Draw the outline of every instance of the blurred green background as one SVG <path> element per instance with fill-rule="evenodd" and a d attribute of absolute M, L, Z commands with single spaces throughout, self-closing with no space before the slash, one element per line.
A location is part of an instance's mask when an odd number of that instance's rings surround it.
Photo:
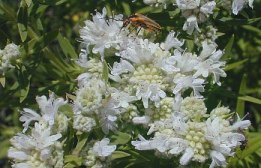
<path fill-rule="evenodd" d="M 165 10 L 161 7 L 151 7 L 146 5 L 140 0 L 133 2 L 129 0 L 20 0 L 0 0 L 0 47 L 2 50 L 7 43 L 13 42 L 21 47 L 22 55 L 15 69 L 8 72 L 5 76 L 6 83 L 4 87 L 0 86 L 0 167 L 10 167 L 10 164 L 6 156 L 9 145 L 9 139 L 18 132 L 21 131 L 21 124 L 19 121 L 19 110 L 25 107 L 31 107 L 36 109 L 35 98 L 38 95 L 47 95 L 49 90 L 53 91 L 59 96 L 65 97 L 65 93 L 73 93 L 76 86 L 75 79 L 82 70 L 73 63 L 78 56 L 80 46 L 79 39 L 79 29 L 84 25 L 83 21 L 91 18 L 91 13 L 95 13 L 95 10 L 101 11 L 103 7 L 106 7 L 109 15 L 122 13 L 126 17 L 136 12 L 144 14 L 158 22 L 164 28 L 159 36 L 159 40 L 163 40 L 171 29 L 182 33 L 179 36 L 185 38 L 190 50 L 194 48 L 193 42 L 189 36 L 181 30 L 185 19 L 184 19 L 174 6 L 170 6 Z M 242 117 L 248 112 L 246 118 L 251 120 L 252 124 L 250 131 L 247 135 L 249 138 L 248 144 L 246 149 L 238 152 L 239 159 L 232 158 L 229 167 L 260 167 L 261 151 L 261 137 L 260 133 L 261 125 L 261 77 L 261 55 L 261 14 L 259 9 L 261 9 L 261 0 L 254 0 L 254 9 L 246 8 L 236 16 L 231 16 L 228 11 L 221 10 L 215 12 L 213 21 L 214 25 L 222 35 L 216 41 L 220 49 L 226 48 L 226 54 L 223 59 L 227 62 L 226 72 L 228 77 L 221 79 L 222 83 L 222 87 L 214 86 L 208 87 L 205 94 L 207 105 L 210 109 L 214 107 L 222 100 L 222 105 L 228 106 Z"/>

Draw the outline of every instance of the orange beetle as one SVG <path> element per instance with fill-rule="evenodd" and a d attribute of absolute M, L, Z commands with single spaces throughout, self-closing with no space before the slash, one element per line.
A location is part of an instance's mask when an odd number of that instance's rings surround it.
<path fill-rule="evenodd" d="M 153 32 L 157 32 L 161 31 L 161 26 L 153 20 L 141 14 L 136 13 L 132 15 L 127 18 L 123 21 L 123 26 L 121 27 L 127 27 L 129 24 L 137 28 L 141 28 L 141 27 L 148 31 Z"/>

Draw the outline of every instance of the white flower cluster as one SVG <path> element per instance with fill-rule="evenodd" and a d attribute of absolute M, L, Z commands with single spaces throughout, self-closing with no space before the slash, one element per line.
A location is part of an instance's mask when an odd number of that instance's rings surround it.
<path fill-rule="evenodd" d="M 11 167 L 17 168 L 24 167 L 57 168 L 63 168 L 63 152 L 62 143 L 58 141 L 62 136 L 62 133 L 66 132 L 68 125 L 68 118 L 62 113 L 58 109 L 62 106 L 68 103 L 61 98 L 55 99 L 54 93 L 50 93 L 49 99 L 45 96 L 37 97 L 36 100 L 40 108 L 40 114 L 39 114 L 33 110 L 27 108 L 23 108 L 22 115 L 19 120 L 23 122 L 24 129 L 22 133 L 19 133 L 10 140 L 12 145 L 8 152 L 8 157 L 12 158 L 14 162 Z M 32 121 L 35 121 L 34 126 L 31 130 L 29 135 L 25 134 L 29 126 Z"/>
<path fill-rule="evenodd" d="M 202 163 L 209 159 L 213 159 L 210 165 L 211 168 L 217 166 L 226 166 L 226 156 L 234 156 L 234 149 L 242 144 L 245 140 L 244 135 L 240 133 L 240 130 L 244 129 L 250 126 L 250 120 L 245 120 L 243 121 L 239 120 L 232 124 L 230 124 L 231 117 L 229 117 L 230 113 L 229 109 L 225 107 L 217 107 L 211 112 L 209 116 L 205 115 L 207 110 L 202 99 L 199 99 L 195 97 L 188 97 L 180 102 L 180 108 L 173 112 L 171 117 L 164 120 L 156 121 L 150 125 L 150 128 L 147 134 L 150 135 L 154 133 L 153 137 L 151 139 L 147 140 L 140 135 L 138 141 L 132 141 L 132 145 L 134 145 L 136 150 L 154 150 L 166 156 L 173 156 L 181 155 L 180 160 L 180 165 L 187 165 L 190 161 L 194 161 Z"/>
<path fill-rule="evenodd" d="M 11 44 L 6 45 L 4 49 L 2 50 L 0 50 L 0 74 L 1 74 L 5 73 L 8 69 L 13 68 L 15 67 L 11 64 L 12 60 L 16 59 L 20 55 L 19 46 L 18 46 L 13 43 L 9 43 Z"/>
<path fill-rule="evenodd" d="M 74 128 L 81 132 L 90 132 L 94 129 L 101 129 L 106 135 L 111 131 L 117 131 L 120 124 L 132 124 L 142 124 L 150 127 L 148 134 L 153 134 L 152 139 L 146 140 L 140 135 L 140 141 L 133 141 L 132 144 L 139 150 L 155 150 L 163 154 L 174 155 L 183 154 L 180 160 L 181 165 L 187 165 L 190 160 L 201 162 L 212 159 L 211 167 L 226 165 L 225 157 L 234 155 L 233 150 L 245 140 L 244 135 L 238 133 L 238 129 L 244 129 L 251 125 L 249 121 L 238 121 L 231 125 L 229 116 L 230 110 L 224 107 L 216 107 L 209 116 L 200 92 L 204 92 L 204 86 L 210 76 L 213 82 L 221 86 L 220 77 L 226 77 L 224 70 L 225 62 L 220 60 L 223 54 L 222 50 L 217 49 L 217 44 L 211 41 L 204 40 L 200 45 L 199 54 L 188 52 L 184 46 L 184 40 L 180 40 L 175 32 L 170 32 L 163 43 L 156 43 L 138 36 L 134 33 L 129 33 L 128 28 L 122 26 L 124 22 L 119 19 L 107 19 L 105 8 L 102 14 L 97 12 L 93 17 L 93 21 L 86 21 L 86 26 L 81 29 L 81 33 L 83 48 L 77 63 L 86 71 L 78 76 L 78 88 L 74 102 Z M 180 7 L 191 14 L 194 9 L 199 7 L 205 17 L 212 12 L 215 2 L 201 2 L 190 4 L 186 1 L 177 1 Z M 192 97 L 181 98 L 185 92 L 192 91 Z M 94 157 L 90 165 L 96 165 Z M 114 18 L 123 18 L 120 14 Z M 98 152 L 90 151 L 98 156 Z"/>
<path fill-rule="evenodd" d="M 193 92 L 195 96 L 201 97 L 200 92 L 204 92 L 204 85 L 208 77 L 212 75 L 213 83 L 221 84 L 218 78 L 227 76 L 223 69 L 225 62 L 219 60 L 224 52 L 217 49 L 217 44 L 204 41 L 202 44 L 202 49 L 199 55 L 185 51 L 182 47 L 184 44 L 184 40 L 179 40 L 175 32 L 170 32 L 165 41 L 161 43 L 156 43 L 134 36 L 136 35 L 128 36 L 128 29 L 122 29 L 122 21 L 115 19 L 106 20 L 106 10 L 103 8 L 103 14 L 98 13 L 93 16 L 93 21 L 86 21 L 89 26 L 81 28 L 82 43 L 88 47 L 81 50 L 87 54 L 81 54 L 77 63 L 86 70 L 77 77 L 79 89 L 76 92 L 76 97 L 74 103 L 74 128 L 82 132 L 88 132 L 95 128 L 101 127 L 103 132 L 107 134 L 111 130 L 117 130 L 117 120 L 120 118 L 131 118 L 126 116 L 127 112 L 132 118 L 134 123 L 144 124 L 148 124 L 151 119 L 159 119 L 159 116 L 155 115 L 157 110 L 167 107 L 173 106 L 173 98 L 168 97 L 166 93 L 173 93 L 176 97 L 180 97 L 183 92 L 190 88 Z M 130 109 L 135 108 L 135 102 L 141 100 L 146 112 L 144 116 L 139 116 L 137 111 L 129 113 Z M 115 62 L 108 68 L 105 61 L 110 57 L 105 56 L 108 51 L 109 47 L 117 56 Z M 109 72 L 110 83 L 106 82 L 104 76 L 106 66 Z M 166 109 L 165 112 L 161 117 L 169 117 L 171 112 L 170 109 Z M 97 53 L 97 46 L 99 46 L 99 52 Z M 117 14 L 115 18 L 121 18 Z M 112 25 L 115 29 L 109 29 Z M 88 52 L 92 47 L 92 53 Z M 117 41 L 115 36 L 117 33 Z"/>
<path fill-rule="evenodd" d="M 194 32 L 201 32 L 201 30 L 198 25 L 199 24 L 205 22 L 209 16 L 209 15 L 213 14 L 213 10 L 215 9 L 216 5 L 224 7 L 225 9 L 230 8 L 232 9 L 233 14 L 237 15 L 239 11 L 240 11 L 248 4 L 249 7 L 253 8 L 253 0 L 215 0 L 174 0 L 176 1 L 170 0 L 143 0 L 144 3 L 150 5 L 163 5 L 165 9 L 168 5 L 176 6 L 181 10 L 183 17 L 187 18 L 185 24 L 184 22 L 183 30 L 187 32 L 188 34 L 192 34 Z"/>

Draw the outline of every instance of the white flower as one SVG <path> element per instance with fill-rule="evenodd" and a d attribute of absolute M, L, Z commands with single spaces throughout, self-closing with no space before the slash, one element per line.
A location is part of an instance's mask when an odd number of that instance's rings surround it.
<path fill-rule="evenodd" d="M 132 120 L 133 123 L 136 124 L 148 124 L 150 120 L 150 117 L 148 116 L 143 116 L 141 117 L 134 117 Z"/>
<path fill-rule="evenodd" d="M 215 8 L 216 4 L 216 2 L 215 1 L 211 1 L 206 3 L 200 7 L 200 11 L 206 15 L 207 17 L 209 14 L 213 14 L 213 9 Z"/>
<path fill-rule="evenodd" d="M 171 59 L 175 60 L 176 64 L 176 67 L 179 68 L 180 72 L 183 73 L 192 72 L 194 70 L 194 66 L 196 66 L 199 62 L 196 55 L 191 53 L 186 52 L 182 53 L 179 51 L 175 50 L 174 52 L 174 56 L 170 57 Z"/>
<path fill-rule="evenodd" d="M 195 30 L 199 32 L 201 32 L 198 26 L 197 19 L 194 15 L 191 15 L 190 18 L 189 16 L 183 26 L 183 30 L 187 32 L 187 33 L 191 35 L 194 31 Z"/>
<path fill-rule="evenodd" d="M 41 111 L 42 117 L 45 121 L 49 123 L 49 125 L 53 125 L 54 123 L 56 113 L 57 114 L 59 107 L 64 105 L 68 102 L 66 100 L 65 102 L 63 98 L 59 98 L 55 99 L 55 96 L 53 92 L 52 91 L 49 95 L 49 99 L 45 96 L 38 97 L 37 95 L 36 100 L 38 104 Z"/>
<path fill-rule="evenodd" d="M 160 44 L 160 47 L 165 50 L 169 50 L 174 47 L 175 48 L 181 51 L 184 49 L 181 49 L 181 47 L 184 43 L 186 41 L 182 40 L 183 41 L 178 40 L 177 35 L 178 37 L 178 33 L 175 38 L 175 32 L 173 31 L 171 31 L 168 35 L 165 41 L 165 42 Z"/>
<path fill-rule="evenodd" d="M 212 160 L 211 164 L 209 168 L 214 168 L 216 166 L 220 166 L 225 167 L 227 163 L 226 164 L 226 159 L 222 153 L 215 151 L 211 151 L 210 155 L 212 159 Z"/>
<path fill-rule="evenodd" d="M 186 148 L 185 152 L 184 153 L 180 159 L 180 164 L 183 165 L 187 165 L 188 163 L 192 158 L 194 154 L 193 149 L 191 148 Z"/>
<path fill-rule="evenodd" d="M 111 155 L 113 151 L 114 152 L 116 149 L 116 145 L 108 145 L 110 142 L 111 141 L 107 138 L 106 138 L 102 139 L 102 140 L 95 143 L 92 150 L 93 150 L 94 155 L 101 157 L 106 157 Z"/>
<path fill-rule="evenodd" d="M 176 3 L 177 1 L 178 8 L 180 8 L 182 12 L 182 15 L 187 19 L 184 25 L 183 24 L 183 29 L 185 32 L 186 30 L 188 34 L 192 34 L 194 31 L 195 29 L 197 32 L 201 32 L 198 26 L 198 23 L 202 23 L 206 21 L 210 14 L 213 14 L 213 9 L 214 9 L 216 5 L 215 1 L 209 1 L 191 0 L 177 0 Z"/>
<path fill-rule="evenodd" d="M 240 127 L 233 127 L 238 124 L 236 124 L 231 126 L 225 120 L 220 118 L 221 117 L 217 117 L 213 119 L 213 120 L 209 118 L 206 122 L 206 126 L 205 135 L 206 139 L 210 142 L 212 146 L 212 150 L 210 154 L 212 158 L 212 162 L 210 167 L 214 167 L 215 165 L 220 166 L 224 166 L 226 165 L 226 161 L 225 156 L 233 156 L 234 154 L 233 149 L 242 144 L 240 143 L 245 140 L 245 138 L 243 134 L 235 132 L 231 132 L 234 130 L 234 131 L 238 131 L 239 130 L 235 130 Z M 241 123 L 244 125 L 244 129 L 250 125 Z M 248 122 L 250 121 L 246 120 L 247 122 L 245 123 L 250 123 Z"/>
<path fill-rule="evenodd" d="M 23 128 L 23 133 L 25 133 L 28 128 L 30 123 L 33 121 L 38 121 L 42 118 L 41 117 L 39 114 L 32 110 L 27 108 L 24 108 L 23 111 L 21 111 L 22 116 L 18 119 L 22 122 L 24 122 L 23 124 L 24 130 Z"/>
<path fill-rule="evenodd" d="M 164 51 L 160 48 L 158 43 L 153 43 L 147 40 L 139 39 L 129 40 L 129 45 L 123 47 L 127 47 L 118 53 L 121 58 L 120 63 L 114 63 L 111 72 L 110 78 L 117 82 L 122 86 L 125 86 L 126 90 L 131 97 L 135 95 L 137 99 L 141 99 L 145 108 L 148 108 L 148 101 L 150 100 L 154 102 L 156 106 L 158 106 L 160 99 L 165 97 L 168 84 L 167 83 L 168 78 L 163 70 L 161 66 L 165 57 L 169 56 L 169 51 Z"/>
<path fill-rule="evenodd" d="M 3 51 L 3 54 L 6 59 L 10 59 L 18 57 L 20 55 L 19 46 L 15 45 L 17 44 L 11 43 L 7 45 L 6 45 Z"/>
<path fill-rule="evenodd" d="M 188 88 L 192 88 L 195 96 L 198 97 L 203 97 L 199 93 L 204 91 L 204 85 L 203 87 L 204 81 L 205 80 L 198 78 L 196 78 L 192 76 L 181 76 L 183 77 L 176 78 L 175 77 L 174 82 L 176 85 L 174 89 L 173 88 L 173 93 L 176 94 L 181 93 L 179 92 L 183 91 Z"/>
<path fill-rule="evenodd" d="M 200 4 L 200 0 L 176 0 L 177 5 L 179 8 L 184 10 L 185 9 L 193 9 L 197 8 Z"/>
<path fill-rule="evenodd" d="M 128 39 L 128 43 L 124 44 L 127 46 L 122 46 L 123 50 L 117 54 L 121 57 L 121 58 L 126 59 L 136 64 L 140 64 L 151 63 L 155 60 L 156 60 L 155 55 L 158 50 L 162 51 L 161 50 L 163 49 L 160 48 L 158 43 L 153 43 L 151 42 L 147 39 L 141 39 L 137 38 L 135 39 Z"/>
<path fill-rule="evenodd" d="M 57 140 L 61 138 L 61 134 L 59 134 L 51 135 L 51 131 L 50 128 L 38 123 L 35 123 L 35 126 L 32 131 L 30 136 L 25 135 L 20 133 L 15 136 L 10 140 L 13 147 L 10 148 L 8 152 L 8 157 L 12 158 L 14 161 L 13 167 L 25 166 L 26 167 L 37 167 L 41 166 L 45 167 L 50 168 L 54 166 L 56 162 L 54 157 L 55 145 L 58 141 Z"/>
<path fill-rule="evenodd" d="M 55 118 L 58 112 L 59 107 L 64 105 L 68 102 L 63 99 L 64 98 L 59 98 L 55 99 L 55 96 L 53 92 L 51 92 L 48 100 L 46 96 L 36 97 L 36 100 L 39 106 L 41 115 L 38 114 L 34 111 L 30 109 L 26 108 L 25 107 L 21 113 L 22 115 L 19 120 L 25 123 L 23 125 L 24 127 L 23 133 L 24 132 L 28 129 L 28 127 L 31 121 L 44 121 L 44 122 L 49 124 L 49 126 L 53 126 L 55 121 Z"/>
<path fill-rule="evenodd" d="M 247 129 L 251 124 L 252 123 L 248 120 L 243 120 L 244 117 L 241 119 L 237 113 L 237 120 L 236 120 L 234 124 L 233 122 L 232 129 L 235 130 L 240 130 Z"/>
<path fill-rule="evenodd" d="M 219 80 L 220 76 L 222 77 L 226 77 L 226 74 L 223 68 L 225 66 L 225 62 L 219 60 L 223 54 L 224 53 L 220 50 L 217 50 L 216 52 L 216 44 L 207 44 L 207 42 L 205 40 L 202 45 L 203 47 L 203 49 L 199 57 L 200 62 L 195 66 L 194 67 L 194 68 L 196 71 L 194 75 L 192 76 L 197 77 L 198 77 L 201 75 L 205 78 L 209 76 L 210 73 L 212 73 L 214 77 L 213 82 L 214 83 L 218 83 L 216 84 L 221 85 L 221 83 Z"/>
<path fill-rule="evenodd" d="M 118 107 L 126 108 L 128 107 L 130 102 L 137 100 L 138 99 L 134 96 L 130 96 L 128 93 L 121 91 L 116 90 L 118 89 L 113 89 L 113 90 L 111 94 L 111 98 L 113 99 L 114 103 L 114 108 L 120 108 Z"/>
<path fill-rule="evenodd" d="M 114 62 L 113 69 L 111 70 L 111 74 L 114 75 L 121 75 L 121 74 L 130 72 L 134 71 L 134 66 L 133 68 L 132 64 L 125 60 L 121 59 L 122 60 L 118 63 L 119 62 Z"/>
<path fill-rule="evenodd" d="M 149 84 L 143 83 L 145 84 L 141 84 L 140 87 L 138 87 L 136 94 L 137 98 L 142 100 L 143 104 L 145 108 L 148 108 L 148 100 L 150 100 L 154 102 L 156 107 L 159 107 L 160 99 L 166 97 L 166 93 L 162 90 L 161 90 L 159 86 L 155 84 Z"/>
<path fill-rule="evenodd" d="M 89 132 L 94 128 L 92 127 L 96 126 L 96 122 L 93 118 L 84 116 L 80 114 L 76 115 L 74 115 L 73 126 L 73 128 L 82 132 Z"/>
<path fill-rule="evenodd" d="M 89 81 L 93 79 L 97 80 L 96 83 L 97 81 L 98 85 L 102 85 L 103 82 L 101 81 L 103 78 L 102 79 L 103 68 L 103 64 L 99 59 L 93 58 L 87 61 L 87 59 L 83 58 L 79 58 L 78 63 L 79 65 L 85 69 L 85 72 L 79 75 L 76 80 L 78 81 L 78 86 L 80 87 L 84 87 L 84 86 L 89 84 L 90 83 Z M 100 79 L 101 80 L 99 82 L 98 79 Z"/>
<path fill-rule="evenodd" d="M 143 0 L 144 3 L 148 5 L 155 5 L 157 8 L 160 4 L 161 5 L 166 9 L 168 4 L 174 4 L 175 0 Z"/>
<path fill-rule="evenodd" d="M 10 68 L 14 68 L 15 67 L 11 64 L 12 60 L 14 60 L 16 58 L 20 55 L 19 46 L 18 46 L 13 43 L 9 43 L 11 44 L 7 44 L 3 50 L 0 50 L 0 73 L 6 73 L 4 72 Z"/>
<path fill-rule="evenodd" d="M 86 85 L 77 90 L 76 95 L 76 100 L 75 98 L 73 109 L 75 114 L 81 113 L 86 114 L 91 114 L 96 112 L 102 105 L 102 96 L 104 95 L 106 87 L 104 82 L 98 79 L 94 78 L 87 81 L 89 82 L 84 84 Z"/>
<path fill-rule="evenodd" d="M 87 49 L 90 45 L 94 45 L 93 46 L 92 52 L 96 54 L 98 53 L 100 54 L 102 59 L 104 58 L 104 53 L 106 48 L 108 48 L 112 47 L 116 49 L 119 49 L 119 43 L 123 43 L 122 42 L 126 36 L 126 32 L 121 30 L 123 22 L 119 20 L 122 20 L 122 15 L 118 15 L 114 16 L 114 19 L 106 19 L 106 8 L 103 8 L 102 14 L 98 12 L 94 15 L 92 19 L 94 21 L 88 21 L 90 20 L 85 21 L 85 25 L 80 31 L 80 36 L 83 44 L 85 44 Z"/>
<path fill-rule="evenodd" d="M 244 5 L 248 2 L 249 8 L 250 6 L 253 10 L 253 1 L 255 0 L 233 0 L 232 6 L 232 10 L 233 14 L 237 15 L 239 11 L 243 9 Z"/>

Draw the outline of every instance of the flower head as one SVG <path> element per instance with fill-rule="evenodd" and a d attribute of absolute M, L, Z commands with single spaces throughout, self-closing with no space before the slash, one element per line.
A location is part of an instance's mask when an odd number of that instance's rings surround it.
<path fill-rule="evenodd" d="M 122 15 L 118 15 L 114 16 L 114 19 L 106 19 L 106 15 L 107 13 L 105 8 L 104 7 L 102 13 L 97 12 L 93 17 L 92 20 L 94 21 L 88 21 L 90 20 L 85 21 L 85 26 L 80 30 L 80 34 L 81 40 L 83 45 L 86 45 L 85 49 L 86 48 L 92 46 L 92 52 L 96 54 L 100 53 L 102 60 L 104 57 L 105 49 L 112 47 L 116 49 L 119 49 L 119 44 L 123 41 L 126 36 L 126 32 L 122 31 L 120 31 L 123 23 L 123 22 L 119 20 L 122 20 Z"/>

